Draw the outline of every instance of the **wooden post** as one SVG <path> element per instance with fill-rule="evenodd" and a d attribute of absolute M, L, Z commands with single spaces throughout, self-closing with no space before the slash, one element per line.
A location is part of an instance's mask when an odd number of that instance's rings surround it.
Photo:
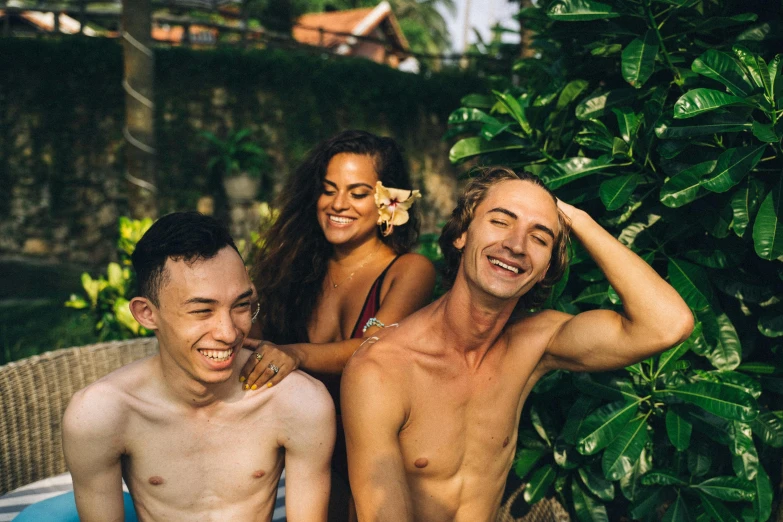
<path fill-rule="evenodd" d="M 84 30 L 86 14 L 86 4 L 85 0 L 79 0 L 79 26 L 80 24 L 79 33 L 84 35 Z"/>
<path fill-rule="evenodd" d="M 60 19 L 59 21 L 60 13 L 58 12 L 54 12 L 52 13 L 54 18 L 53 23 L 53 32 L 57 35 L 60 31 Z"/>
<path fill-rule="evenodd" d="M 122 20 L 124 70 L 123 86 L 126 93 L 125 127 L 123 131 L 126 141 L 125 151 L 127 188 L 130 213 L 133 218 L 157 217 L 155 161 L 156 157 L 154 123 L 154 56 L 151 46 L 151 13 L 150 0 L 123 0 Z"/>
<path fill-rule="evenodd" d="M 188 22 L 184 22 L 182 26 L 183 28 L 183 33 L 182 44 L 186 47 L 190 47 L 191 42 L 190 27 L 190 23 Z"/>

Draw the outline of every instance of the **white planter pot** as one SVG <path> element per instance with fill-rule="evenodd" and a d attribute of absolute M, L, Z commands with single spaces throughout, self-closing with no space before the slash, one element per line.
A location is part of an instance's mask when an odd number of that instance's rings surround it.
<path fill-rule="evenodd" d="M 226 193 L 229 199 L 234 202 L 245 202 L 254 200 L 257 196 L 260 185 L 260 178 L 256 177 L 252 177 L 244 173 L 237 175 L 224 178 L 223 182 Z"/>

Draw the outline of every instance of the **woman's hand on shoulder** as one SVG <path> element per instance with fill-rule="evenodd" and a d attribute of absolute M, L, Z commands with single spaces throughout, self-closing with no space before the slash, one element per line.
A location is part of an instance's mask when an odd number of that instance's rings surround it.
<path fill-rule="evenodd" d="M 251 349 L 254 353 L 249 357 L 240 373 L 240 382 L 245 390 L 255 390 L 263 386 L 271 387 L 279 382 L 290 373 L 300 366 L 301 360 L 292 346 L 277 345 L 268 341 L 263 341 L 249 338 L 244 341 L 244 348 Z"/>

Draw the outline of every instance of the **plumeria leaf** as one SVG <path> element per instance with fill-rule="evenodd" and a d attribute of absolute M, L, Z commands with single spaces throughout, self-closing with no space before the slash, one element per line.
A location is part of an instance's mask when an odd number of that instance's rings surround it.
<path fill-rule="evenodd" d="M 600 197 L 607 210 L 615 210 L 623 206 L 631 196 L 642 178 L 637 174 L 629 174 L 631 175 L 617 176 L 602 182 L 599 192 Z"/>
<path fill-rule="evenodd" d="M 660 391 L 656 395 L 667 403 L 676 403 L 683 402 L 696 405 L 717 416 L 730 420 L 751 421 L 756 417 L 758 408 L 755 399 L 749 394 L 737 389 L 720 384 L 702 381 Z"/>
<path fill-rule="evenodd" d="M 518 477 L 524 479 L 527 475 L 548 452 L 542 449 L 521 448 L 517 452 L 514 462 L 514 471 Z"/>
<path fill-rule="evenodd" d="M 693 62 L 692 66 L 692 70 L 697 73 L 717 81 L 726 86 L 733 95 L 738 96 L 748 96 L 753 90 L 753 86 L 736 58 L 727 53 L 713 49 L 709 49 Z"/>
<path fill-rule="evenodd" d="M 771 412 L 767 411 L 759 414 L 750 424 L 753 433 L 764 443 L 772 447 L 778 448 L 783 447 L 783 419 Z"/>
<path fill-rule="evenodd" d="M 754 512 L 757 520 L 761 522 L 769 520 L 772 513 L 773 493 L 772 484 L 764 468 L 759 466 L 757 475 L 753 483 L 753 493 L 754 491 L 753 506 Z"/>
<path fill-rule="evenodd" d="M 716 90 L 704 88 L 698 88 L 687 92 L 677 100 L 674 106 L 674 119 L 684 119 L 689 118 L 730 105 L 743 104 L 747 103 L 744 98 L 731 95 Z"/>
<path fill-rule="evenodd" d="M 656 30 L 650 29 L 645 34 L 643 39 L 636 38 L 631 41 L 622 52 L 621 57 L 621 67 L 623 78 L 632 86 L 638 89 L 644 85 L 653 73 L 655 65 L 655 59 L 658 53 L 659 43 Z"/>
<path fill-rule="evenodd" d="M 691 485 L 693 488 L 718 499 L 731 502 L 752 501 L 756 495 L 753 484 L 746 480 L 737 477 L 723 476 L 710 478 L 698 484 Z"/>
<path fill-rule="evenodd" d="M 609 445 L 635 415 L 638 409 L 638 402 L 626 403 L 624 400 L 607 404 L 598 409 L 590 415 L 585 420 L 578 434 L 577 450 L 584 455 L 592 455 Z"/>
<path fill-rule="evenodd" d="M 702 177 L 714 171 L 718 160 L 712 160 L 699 163 L 688 168 L 680 172 L 664 183 L 660 195 L 660 201 L 665 205 L 672 208 L 676 208 L 692 202 L 707 193 L 702 186 Z"/>
<path fill-rule="evenodd" d="M 669 439 L 678 451 L 684 451 L 689 448 L 692 430 L 692 424 L 671 409 L 666 412 L 665 421 L 666 429 Z"/>
<path fill-rule="evenodd" d="M 541 174 L 541 178 L 551 191 L 576 180 L 599 172 L 605 169 L 611 164 L 612 158 L 608 154 L 595 159 L 584 157 L 575 157 L 564 160 L 548 165 Z"/>
<path fill-rule="evenodd" d="M 783 213 L 783 179 L 781 179 L 766 196 L 759 209 L 753 229 L 753 239 L 756 253 L 760 258 L 769 260 L 776 259 L 783 254 L 783 224 L 779 223 L 778 216 Z"/>
<path fill-rule="evenodd" d="M 526 486 L 523 495 L 524 500 L 530 505 L 534 504 L 545 496 L 556 477 L 556 470 L 554 466 L 550 465 L 544 465 L 533 473 Z"/>
<path fill-rule="evenodd" d="M 602 470 L 606 478 L 612 481 L 618 480 L 630 472 L 641 455 L 642 451 L 649 440 L 647 429 L 647 415 L 640 416 L 628 423 L 602 454 Z"/>
<path fill-rule="evenodd" d="M 576 515 L 580 522 L 609 522 L 609 520 L 606 508 L 603 504 L 593 499 L 583 488 L 578 480 L 572 480 L 571 485 L 571 494 Z"/>
<path fill-rule="evenodd" d="M 758 164 L 767 145 L 763 145 L 756 147 L 744 147 L 728 149 L 719 156 L 715 168 L 709 175 L 702 180 L 702 185 L 709 190 L 720 193 L 725 192 L 741 181 L 745 176 L 749 172 Z"/>
<path fill-rule="evenodd" d="M 693 518 L 689 510 L 686 502 L 682 497 L 679 491 L 675 500 L 669 507 L 661 520 L 664 522 L 692 522 Z"/>
<path fill-rule="evenodd" d="M 733 212 L 733 216 L 732 227 L 738 237 L 742 237 L 751 220 L 751 216 L 755 214 L 763 198 L 764 187 L 764 183 L 752 177 L 748 177 L 741 187 L 734 192 L 731 201 L 731 205 Z"/>
<path fill-rule="evenodd" d="M 610 3 L 605 3 L 593 0 L 559 0 L 550 6 L 546 16 L 558 21 L 574 22 L 585 21 L 598 20 L 619 17 L 622 13 L 615 11 Z"/>
<path fill-rule="evenodd" d="M 601 473 L 597 472 L 590 467 L 583 466 L 578 469 L 578 473 L 583 483 L 591 493 L 604 502 L 609 502 L 613 500 L 615 495 L 614 485 L 612 481 L 606 479 Z"/>

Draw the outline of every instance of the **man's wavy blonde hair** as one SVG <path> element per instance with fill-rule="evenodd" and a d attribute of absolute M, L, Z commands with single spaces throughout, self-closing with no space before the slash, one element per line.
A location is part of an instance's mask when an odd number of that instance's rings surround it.
<path fill-rule="evenodd" d="M 447 290 L 452 287 L 457 274 L 463 253 L 455 247 L 454 243 L 468 228 L 474 217 L 476 209 L 486 197 L 490 188 L 501 182 L 515 180 L 527 181 L 546 190 L 552 196 L 553 202 L 557 202 L 556 197 L 537 176 L 525 171 L 517 172 L 505 167 L 495 166 L 481 169 L 473 177 L 458 200 L 457 205 L 442 231 L 439 241 L 445 260 L 443 284 Z M 538 308 L 546 302 L 554 286 L 564 275 L 568 262 L 570 227 L 564 214 L 558 209 L 559 228 L 556 234 L 549 267 L 544 278 L 529 291 L 521 297 L 514 312 Z"/>

